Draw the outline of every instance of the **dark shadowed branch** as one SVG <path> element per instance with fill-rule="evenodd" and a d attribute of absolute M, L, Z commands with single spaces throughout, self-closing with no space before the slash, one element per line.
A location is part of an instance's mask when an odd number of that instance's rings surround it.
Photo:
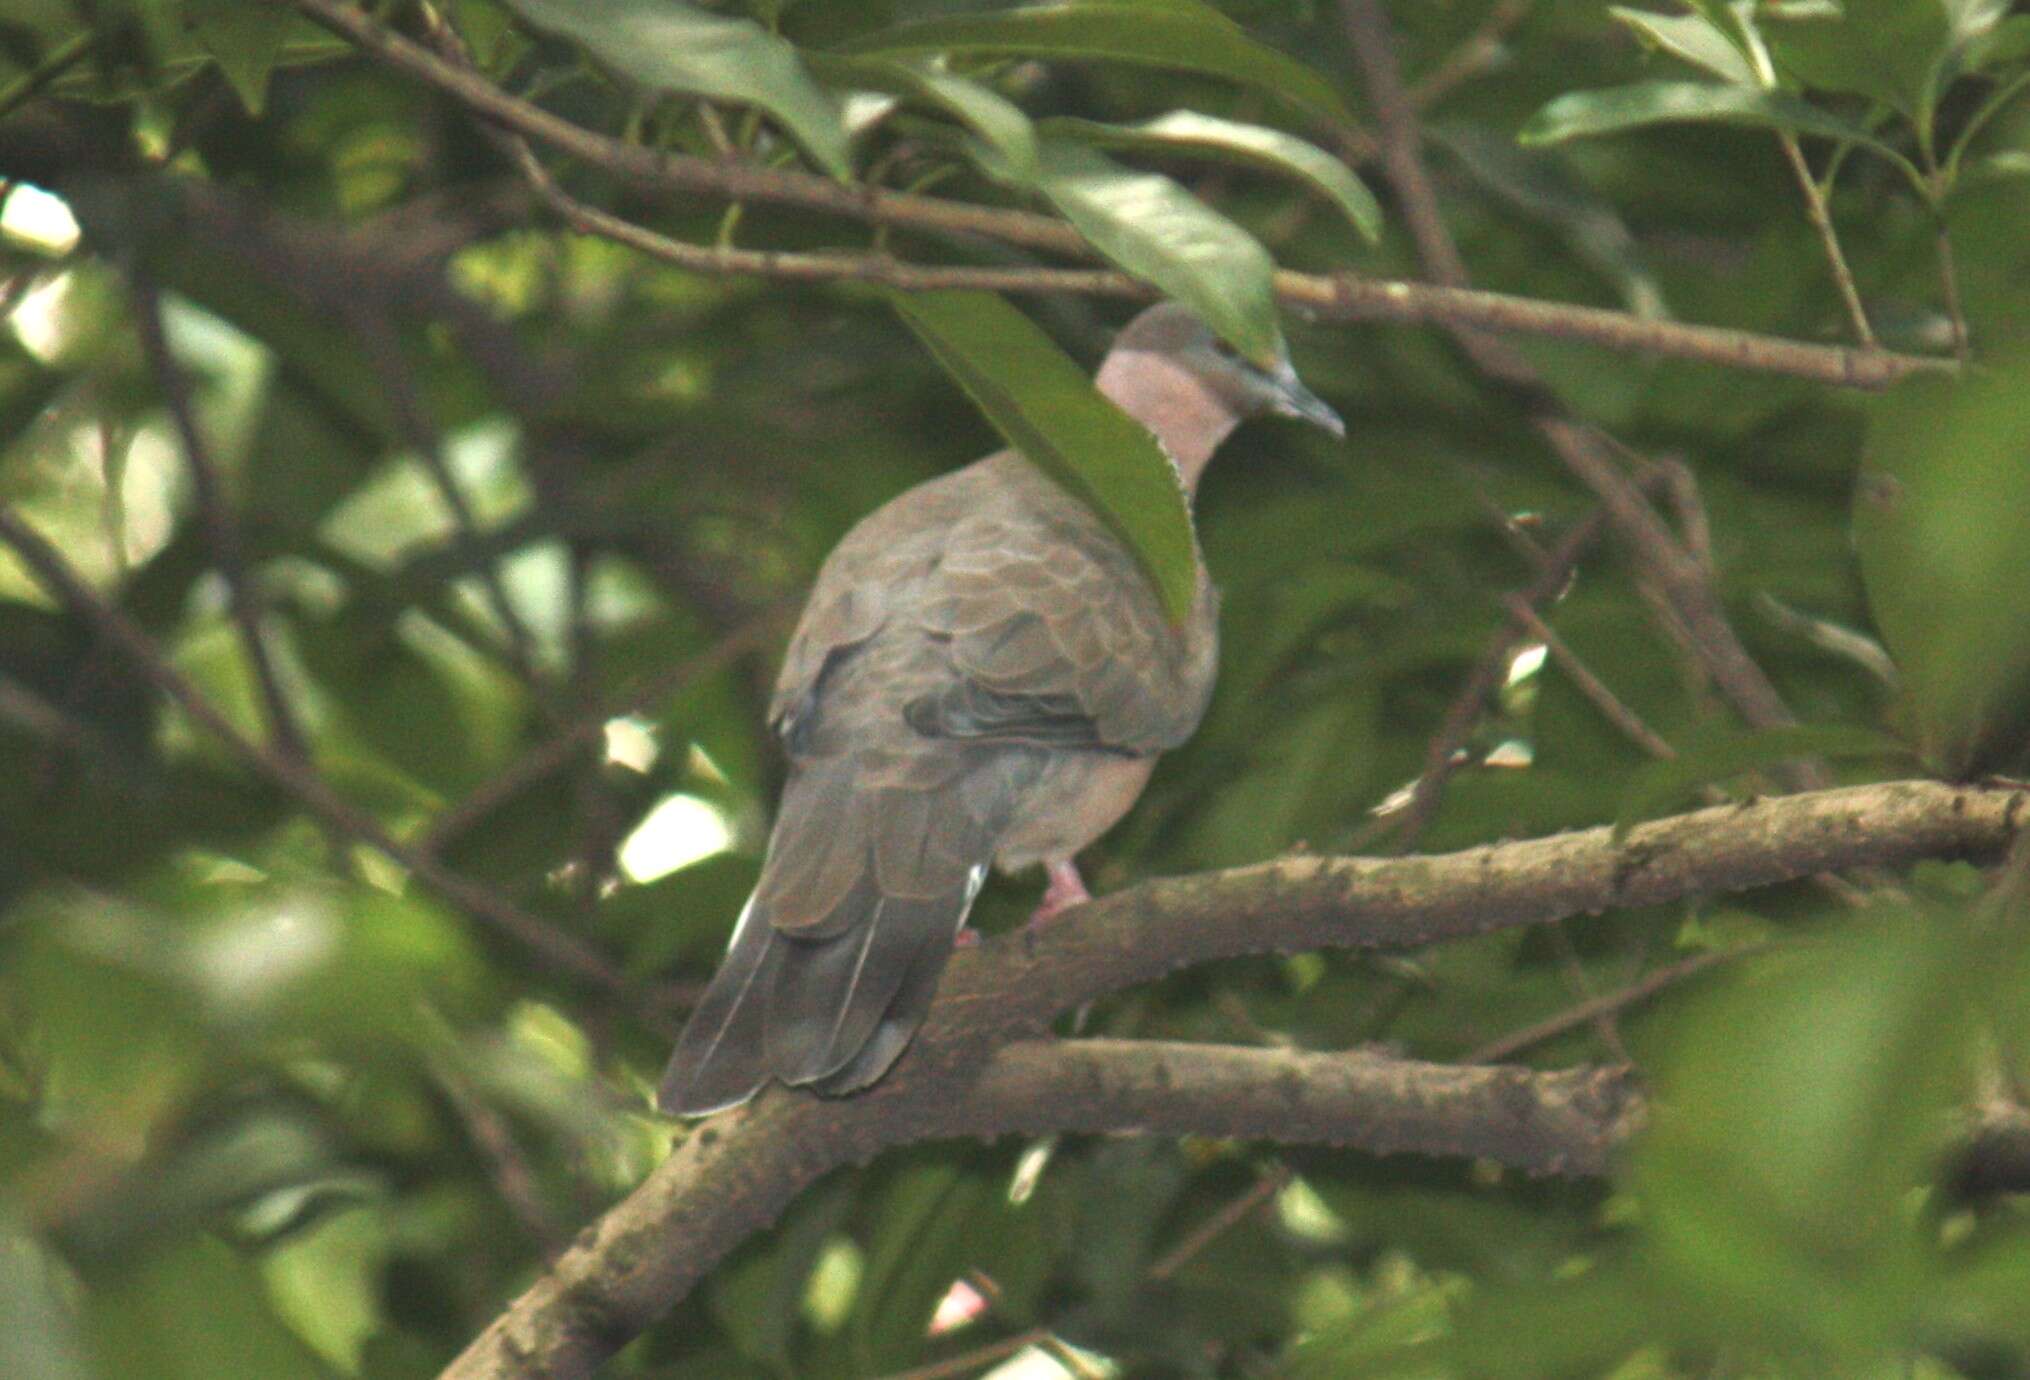
<path fill-rule="evenodd" d="M 394 837 L 380 822 L 339 795 L 310 764 L 251 741 L 167 659 L 160 647 L 118 607 L 100 596 L 45 538 L 13 512 L 0 507 L 0 538 L 67 609 L 121 654 L 138 673 L 245 767 L 291 796 L 316 819 L 397 862 L 447 900 L 530 950 L 558 971 L 604 989 L 639 998 L 636 986 L 595 950 L 567 932 L 522 909 L 492 889 L 448 869 L 433 857 Z M 642 1005 L 654 1024 L 662 1022 L 645 1000 Z"/>

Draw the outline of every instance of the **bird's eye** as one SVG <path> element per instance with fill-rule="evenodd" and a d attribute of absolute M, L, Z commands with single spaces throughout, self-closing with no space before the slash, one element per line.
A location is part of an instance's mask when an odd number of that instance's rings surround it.
<path fill-rule="evenodd" d="M 1212 343 L 1213 350 L 1222 358 L 1230 361 L 1238 359 L 1238 352 L 1234 346 L 1224 339 L 1215 337 Z"/>

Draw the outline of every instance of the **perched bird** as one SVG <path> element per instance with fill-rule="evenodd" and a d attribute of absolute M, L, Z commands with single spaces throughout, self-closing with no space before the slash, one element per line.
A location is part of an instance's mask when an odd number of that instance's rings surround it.
<path fill-rule="evenodd" d="M 769 713 L 791 766 L 759 882 L 739 918 L 726 958 L 681 1035 L 659 1090 L 659 1105 L 673 1115 L 699 1115 L 745 1101 L 770 1078 L 836 1095 L 865 1088 L 884 1074 L 916 1032 L 991 860 L 1006 871 L 1042 863 L 1050 880 L 1037 919 L 1089 898 L 1072 859 L 1119 820 L 1142 792 L 1158 755 L 1188 739 L 1208 706 L 1216 671 L 1216 600 L 1201 558 L 1195 607 L 1181 628 L 1170 621 L 1132 554 L 1094 513 L 1016 452 L 1006 450 L 906 491 L 855 525 L 823 564 L 789 645 Z M 1242 419 L 1267 411 L 1299 417 L 1344 435 L 1341 419 L 1301 384 L 1286 359 L 1265 370 L 1242 360 L 1188 310 L 1169 303 L 1142 312 L 1120 334 L 1097 375 L 1097 389 L 1156 436 L 1190 492 L 1218 445 Z"/>

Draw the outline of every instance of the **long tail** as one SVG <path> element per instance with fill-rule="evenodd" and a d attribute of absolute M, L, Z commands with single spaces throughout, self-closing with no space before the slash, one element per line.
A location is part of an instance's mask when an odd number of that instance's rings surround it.
<path fill-rule="evenodd" d="M 832 781 L 819 771 L 790 784 L 760 883 L 742 913 L 726 958 L 680 1037 L 658 1092 L 659 1105 L 671 1115 L 699 1116 L 744 1101 L 770 1078 L 836 1095 L 876 1081 L 902 1052 L 922 1020 L 959 930 L 978 891 L 992 847 L 993 825 L 965 809 L 960 790 L 859 790 L 843 768 Z"/>

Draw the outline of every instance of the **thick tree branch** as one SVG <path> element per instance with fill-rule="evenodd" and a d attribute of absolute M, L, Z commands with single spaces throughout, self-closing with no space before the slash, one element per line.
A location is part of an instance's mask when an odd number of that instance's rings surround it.
<path fill-rule="evenodd" d="M 1712 808 L 1634 828 L 1620 844 L 1606 827 L 1424 859 L 1296 857 L 1200 876 L 1150 882 L 1088 904 L 1050 929 L 994 939 L 954 957 L 925 1027 L 889 1078 L 864 1095 L 833 1101 L 772 1088 L 746 1107 L 703 1122 L 633 1194 L 603 1217 L 445 1372 L 457 1378 L 583 1376 L 682 1296 L 738 1243 L 768 1224 L 801 1189 L 829 1170 L 920 1139 L 1056 1129 L 1198 1131 L 1227 1136 L 1324 1140 L 1376 1150 L 1492 1156 L 1536 1171 L 1593 1172 L 1640 1113 L 1619 1074 L 1442 1068 L 1379 1056 L 1040 1040 L 1051 1018 L 1075 1005 L 1189 964 L 1242 954 L 1323 947 L 1407 947 L 1585 913 L 1759 887 L 1863 863 L 1894 867 L 1923 857 L 1991 857 L 2007 846 L 2030 795 L 1910 780 Z"/>
<path fill-rule="evenodd" d="M 1048 215 L 847 184 L 809 173 L 676 154 L 623 142 L 582 128 L 501 90 L 487 79 L 395 33 L 343 0 L 266 0 L 290 4 L 383 63 L 438 88 L 477 115 L 558 152 L 656 192 L 795 206 L 876 225 L 947 235 L 973 236 L 1089 262 L 1094 252 L 1071 226 Z M 1463 326 L 1482 330 L 1542 334 L 1625 350 L 1787 375 L 1835 386 L 1881 388 L 1914 372 L 1952 370 L 1953 361 L 1811 344 L 1727 329 L 1643 320 L 1619 312 L 1532 301 L 1498 294 L 1337 274 L 1285 272 L 1276 274 L 1276 293 L 1286 305 L 1321 319 Z M 780 254 L 689 246 L 608 216 L 582 227 L 699 271 L 816 280 L 876 281 L 911 290 L 964 285 L 1011 291 L 1061 291 L 1141 298 L 1154 290 L 1112 271 L 1081 269 L 977 269 L 911 265 L 877 254 Z"/>
<path fill-rule="evenodd" d="M 1589 1175 L 1605 1172 L 1609 1153 L 1639 1125 L 1640 1108 L 1632 1072 L 1616 1067 L 1540 1072 L 1513 1066 L 1445 1066 L 1360 1050 L 1325 1053 L 1229 1046 L 1096 1039 L 1022 1042 L 1000 1050 L 965 1094 L 948 1105 L 939 1134 L 1150 1133 L 1337 1145 L 1376 1153 L 1485 1158 L 1538 1174 Z"/>

